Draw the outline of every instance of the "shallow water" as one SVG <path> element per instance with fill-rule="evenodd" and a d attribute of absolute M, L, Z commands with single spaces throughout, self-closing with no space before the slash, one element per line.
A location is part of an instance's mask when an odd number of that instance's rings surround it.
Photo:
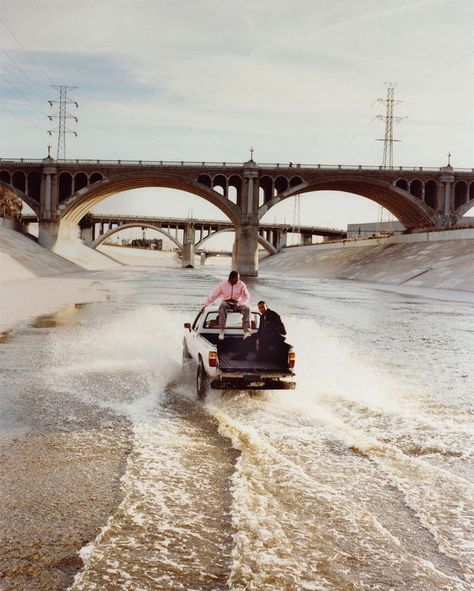
<path fill-rule="evenodd" d="M 2 391 L 3 456 L 7 465 L 3 506 L 15 510 L 4 514 L 11 551 L 2 553 L 5 589 L 142 590 L 162 589 L 307 590 L 470 589 L 474 581 L 473 392 L 474 306 L 383 292 L 353 283 L 263 275 L 249 284 L 254 303 L 262 297 L 282 315 L 297 353 L 297 390 L 288 392 L 228 393 L 211 392 L 204 403 L 196 401 L 192 372 L 181 369 L 182 322 L 190 321 L 221 274 L 212 270 L 128 270 L 96 275 L 117 281 L 117 290 L 109 302 L 90 305 L 39 321 L 23 331 L 10 333 L 0 345 L 3 372 Z"/>

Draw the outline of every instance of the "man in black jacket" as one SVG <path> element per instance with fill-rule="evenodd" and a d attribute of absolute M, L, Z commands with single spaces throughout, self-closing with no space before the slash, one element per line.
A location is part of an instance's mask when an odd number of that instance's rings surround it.
<path fill-rule="evenodd" d="M 261 315 L 259 327 L 256 334 L 255 347 L 260 356 L 269 356 L 272 352 L 281 350 L 281 346 L 286 337 L 286 329 L 279 315 L 274 311 L 268 308 L 265 301 L 258 301 L 258 308 Z"/>
<path fill-rule="evenodd" d="M 268 308 L 265 301 L 258 301 L 258 308 L 261 316 L 258 331 L 240 345 L 233 359 L 246 359 L 250 355 L 250 359 L 254 359 L 256 354 L 257 359 L 281 362 L 285 362 L 287 358 L 289 346 L 284 342 L 286 337 L 286 329 L 278 313 Z"/>

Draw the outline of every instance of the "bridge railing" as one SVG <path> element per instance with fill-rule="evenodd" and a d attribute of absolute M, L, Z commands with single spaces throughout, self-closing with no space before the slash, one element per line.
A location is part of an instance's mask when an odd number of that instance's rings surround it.
<path fill-rule="evenodd" d="M 109 166 L 127 166 L 131 165 L 135 166 L 154 167 L 174 167 L 179 166 L 185 168 L 244 168 L 247 163 L 240 162 L 174 161 L 167 161 L 127 160 L 122 159 L 118 160 L 84 159 L 61 159 L 51 161 L 59 165 L 79 165 L 92 166 L 96 165 Z M 290 163 L 254 163 L 255 168 L 264 168 L 285 169 L 295 170 L 302 169 L 330 170 L 377 171 L 399 171 L 414 172 L 418 171 L 425 172 L 438 172 L 442 171 L 443 167 L 416 167 L 402 166 L 389 168 L 381 166 L 360 165 L 326 164 L 305 164 L 288 162 Z M 9 158 L 0 158 L 0 164 L 46 164 L 45 160 L 41 159 Z M 454 168 L 453 172 L 459 172 L 474 173 L 474 168 Z"/>

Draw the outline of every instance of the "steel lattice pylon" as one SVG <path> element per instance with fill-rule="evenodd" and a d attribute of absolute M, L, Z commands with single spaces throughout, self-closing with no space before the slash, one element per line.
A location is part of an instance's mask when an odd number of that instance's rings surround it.
<path fill-rule="evenodd" d="M 395 105 L 401 102 L 400 100 L 395 100 L 395 84 L 391 83 L 386 83 L 387 92 L 386 97 L 377 99 L 378 102 L 385 104 L 386 110 L 385 115 L 378 115 L 377 118 L 385 122 L 385 134 L 383 139 L 378 139 L 377 141 L 384 141 L 382 167 L 391 169 L 393 166 L 393 143 L 401 140 L 394 139 L 394 123 L 398 122 L 404 117 L 398 117 L 394 116 L 394 109 Z"/>
<path fill-rule="evenodd" d="M 58 119 L 58 128 L 47 131 L 50 136 L 54 133 L 58 133 L 57 152 L 56 159 L 66 159 L 66 142 L 65 138 L 67 133 L 72 133 L 77 137 L 77 132 L 66 127 L 66 123 L 67 119 L 73 119 L 77 124 L 78 118 L 67 111 L 67 105 L 71 104 L 78 108 L 78 102 L 68 99 L 68 92 L 78 88 L 74 86 L 58 85 L 52 85 L 53 88 L 59 92 L 59 96 L 55 99 L 48 101 L 51 108 L 55 104 L 59 104 L 59 112 L 48 116 L 49 120 Z"/>

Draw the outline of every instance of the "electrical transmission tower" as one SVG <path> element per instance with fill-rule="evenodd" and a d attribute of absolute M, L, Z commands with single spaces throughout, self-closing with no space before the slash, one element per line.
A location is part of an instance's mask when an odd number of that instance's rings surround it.
<path fill-rule="evenodd" d="M 68 92 L 78 88 L 74 86 L 58 85 L 52 85 L 53 88 L 59 92 L 59 96 L 55 99 L 48 101 L 51 108 L 54 104 L 59 104 L 59 112 L 48 116 L 49 120 L 58 119 L 58 128 L 47 131 L 50 136 L 54 133 L 58 133 L 57 154 L 56 159 L 66 159 L 66 133 L 72 133 L 77 137 L 77 132 L 66 127 L 66 121 L 69 119 L 73 119 L 77 124 L 78 118 L 67 111 L 67 105 L 73 105 L 77 108 L 79 107 L 78 102 L 68 99 Z"/>
<path fill-rule="evenodd" d="M 393 166 L 393 143 L 401 140 L 394 139 L 393 132 L 394 123 L 398 123 L 403 117 L 398 117 L 394 116 L 394 109 L 396 104 L 403 102 L 399 100 L 395 100 L 395 84 L 391 83 L 386 83 L 387 92 L 386 97 L 377 99 L 377 101 L 385 105 L 386 111 L 385 115 L 378 115 L 377 118 L 385 122 L 385 134 L 383 139 L 378 139 L 377 141 L 384 141 L 383 152 L 383 158 L 382 167 L 391 169 Z"/>
<path fill-rule="evenodd" d="M 385 105 L 385 115 L 378 115 L 377 118 L 385 122 L 385 131 L 384 138 L 376 141 L 383 141 L 383 154 L 382 167 L 385 169 L 393 169 L 393 143 L 401 140 L 394 139 L 394 123 L 398 123 L 403 117 L 397 117 L 394 115 L 395 105 L 403 101 L 395 100 L 395 84 L 391 83 L 386 83 L 387 92 L 386 97 L 377 99 L 377 101 Z M 384 208 L 379 205 L 377 224 L 379 233 L 381 233 L 384 214 Z M 387 212 L 387 222 L 393 222 L 393 218 L 389 212 Z M 389 231 L 392 230 L 390 226 Z"/>

